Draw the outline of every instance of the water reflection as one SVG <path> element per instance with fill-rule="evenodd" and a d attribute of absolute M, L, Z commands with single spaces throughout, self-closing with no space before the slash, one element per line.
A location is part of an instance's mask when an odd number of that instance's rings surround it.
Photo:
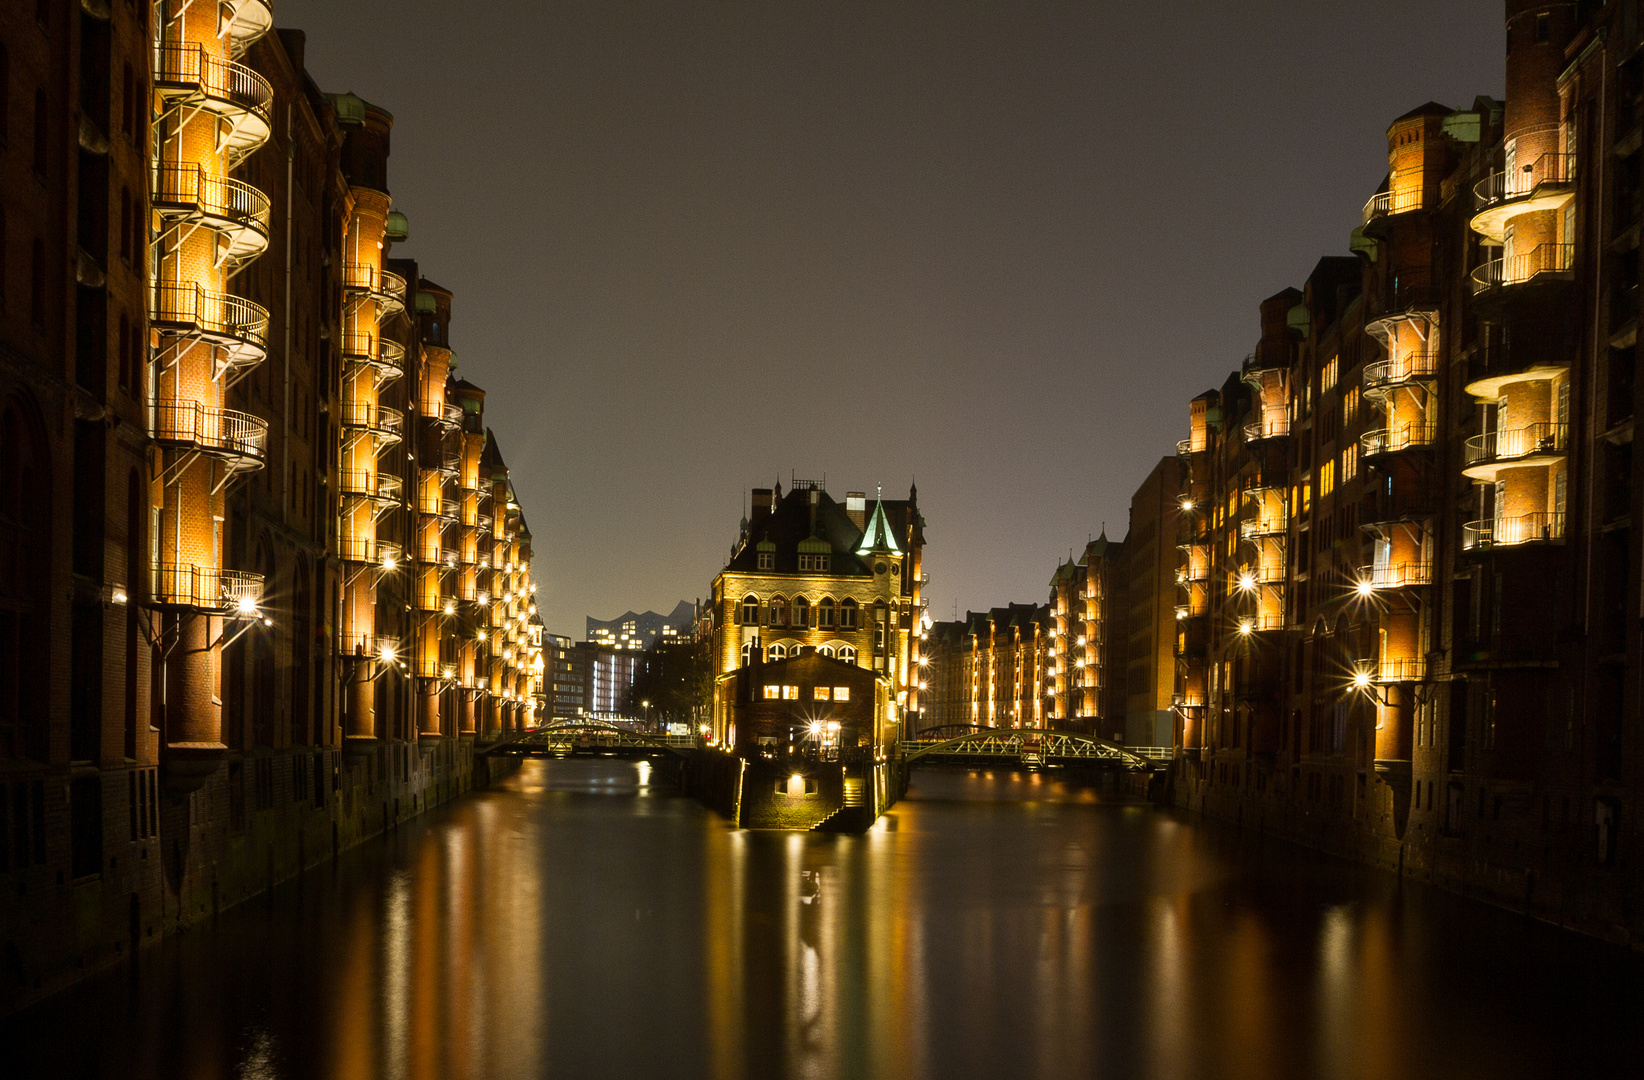
<path fill-rule="evenodd" d="M 736 832 L 632 763 L 532 762 L 514 779 L 146 955 L 141 967 L 95 982 L 3 1025 L 0 1036 L 22 1056 L 14 1075 L 295 1078 L 741 1077 L 1533 1077 L 1593 1072 L 1640 1050 L 1626 1007 L 1640 988 L 1639 965 L 1626 955 L 1365 870 L 1152 811 L 1103 804 L 1087 789 L 1020 773 L 919 773 L 913 796 L 862 837 Z"/>

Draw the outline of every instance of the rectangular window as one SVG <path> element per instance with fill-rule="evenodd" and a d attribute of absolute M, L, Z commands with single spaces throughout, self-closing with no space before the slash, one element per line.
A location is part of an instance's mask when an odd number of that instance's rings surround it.
<path fill-rule="evenodd" d="M 767 700 L 775 700 L 781 698 L 781 686 L 773 684 L 768 684 L 763 687 L 763 697 Z"/>
<path fill-rule="evenodd" d="M 794 685 L 783 685 L 781 688 L 781 698 L 784 700 L 798 700 L 799 696 L 798 687 Z"/>
<path fill-rule="evenodd" d="M 1351 443 L 1342 451 L 1341 470 L 1341 481 L 1344 483 L 1355 478 L 1357 473 L 1358 455 L 1358 447 L 1356 443 Z"/>
<path fill-rule="evenodd" d="M 833 700 L 842 702 L 850 699 L 850 692 L 849 687 L 834 687 L 832 693 Z"/>
<path fill-rule="evenodd" d="M 1359 412 L 1361 392 L 1359 387 L 1355 386 L 1347 390 L 1343 396 L 1343 427 L 1353 424 L 1356 420 Z"/>
<path fill-rule="evenodd" d="M 831 699 L 830 688 L 825 686 L 817 686 L 813 688 L 813 699 L 817 701 L 827 701 Z"/>
<path fill-rule="evenodd" d="M 1334 388 L 1337 382 L 1338 358 L 1333 357 L 1323 366 L 1320 382 L 1320 390 L 1321 394 Z"/>
<path fill-rule="evenodd" d="M 1320 471 L 1320 480 L 1319 495 L 1323 497 L 1331 494 L 1335 485 L 1335 462 L 1333 459 L 1322 463 Z"/>
<path fill-rule="evenodd" d="M 757 568 L 761 570 L 774 570 L 774 552 L 760 552 L 757 556 Z"/>

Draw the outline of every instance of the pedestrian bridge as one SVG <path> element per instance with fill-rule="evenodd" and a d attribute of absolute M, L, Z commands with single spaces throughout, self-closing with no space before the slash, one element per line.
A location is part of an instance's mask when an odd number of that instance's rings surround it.
<path fill-rule="evenodd" d="M 700 741 L 691 736 L 646 734 L 612 723 L 593 720 L 569 720 L 546 725 L 490 747 L 487 752 L 531 756 L 565 756 L 575 754 L 634 757 L 671 754 L 683 757 L 700 746 Z"/>
<path fill-rule="evenodd" d="M 1087 735 L 1064 731 L 1032 729 L 1007 729 L 966 725 L 952 725 L 924 730 L 901 743 L 903 763 L 909 767 L 923 759 L 942 760 L 989 761 L 1035 767 L 1043 765 L 1061 766 L 1082 764 L 1097 765 L 1133 772 L 1151 772 L 1167 764 L 1159 756 L 1142 752 L 1159 750 L 1153 747 L 1130 749 Z"/>

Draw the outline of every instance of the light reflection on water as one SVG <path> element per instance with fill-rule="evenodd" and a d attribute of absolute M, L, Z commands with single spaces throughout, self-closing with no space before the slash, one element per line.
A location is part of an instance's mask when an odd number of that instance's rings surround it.
<path fill-rule="evenodd" d="M 19 1075 L 290 1078 L 739 1077 L 1534 1077 L 1591 1072 L 1640 1050 L 1627 1008 L 1644 982 L 1630 956 L 1396 879 L 1154 810 L 1102 804 L 1090 790 L 1036 774 L 919 772 L 911 797 L 862 837 L 738 832 L 629 762 L 528 762 L 517 776 L 148 953 L 139 968 L 102 979 L 0 1026 L 0 1037 L 23 1054 Z"/>

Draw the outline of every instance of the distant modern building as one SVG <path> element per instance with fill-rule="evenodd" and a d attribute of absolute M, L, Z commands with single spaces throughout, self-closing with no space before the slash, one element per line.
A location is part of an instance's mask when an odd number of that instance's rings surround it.
<path fill-rule="evenodd" d="M 587 617 L 585 640 L 611 649 L 634 651 L 644 651 L 659 638 L 690 637 L 696 621 L 696 604 L 682 599 L 669 614 L 663 615 L 653 611 L 637 614 L 631 610 L 614 619 L 603 621 Z"/>

